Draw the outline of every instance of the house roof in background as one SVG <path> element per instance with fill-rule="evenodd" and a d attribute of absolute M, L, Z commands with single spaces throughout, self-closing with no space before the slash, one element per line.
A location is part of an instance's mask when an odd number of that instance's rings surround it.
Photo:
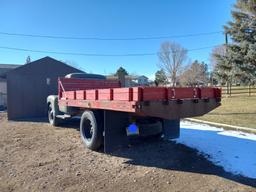
<path fill-rule="evenodd" d="M 149 78 L 143 75 L 125 75 L 125 79 L 136 80 L 140 78 L 144 78 L 147 79 Z M 107 77 L 107 79 L 118 79 L 118 76 L 113 75 L 109 75 L 105 77 Z"/>
<path fill-rule="evenodd" d="M 19 67 L 23 65 L 11 64 L 0 64 L 0 78 L 6 79 L 4 78 L 6 78 L 6 74 L 10 71 L 18 67 Z"/>
<path fill-rule="evenodd" d="M 1 78 L 0 76 L 0 82 L 6 82 L 6 79 L 5 78 Z"/>
<path fill-rule="evenodd" d="M 144 75 L 140 75 L 142 76 L 139 76 L 139 78 L 141 78 L 150 79 Z"/>
<path fill-rule="evenodd" d="M 12 64 L 0 64 L 0 68 L 2 69 L 6 68 L 11 69 L 13 69 L 22 65 Z"/>

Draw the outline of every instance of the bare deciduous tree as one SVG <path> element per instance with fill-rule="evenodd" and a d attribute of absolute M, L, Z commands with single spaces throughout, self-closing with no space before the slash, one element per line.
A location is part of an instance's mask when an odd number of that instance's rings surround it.
<path fill-rule="evenodd" d="M 159 67 L 164 70 L 167 76 L 171 81 L 172 85 L 175 86 L 177 82 L 177 78 L 179 73 L 182 68 L 182 66 L 184 63 L 187 57 L 187 50 L 185 49 L 180 45 L 174 42 L 165 42 L 161 44 L 160 50 L 158 54 L 159 59 L 160 63 L 159 62 Z"/>
<path fill-rule="evenodd" d="M 203 62 L 201 63 L 196 60 L 191 64 L 191 65 L 187 67 L 187 68 L 180 76 L 180 83 L 183 85 L 190 86 L 203 85 L 207 85 L 208 81 L 208 77 L 207 66 L 208 65 Z"/>

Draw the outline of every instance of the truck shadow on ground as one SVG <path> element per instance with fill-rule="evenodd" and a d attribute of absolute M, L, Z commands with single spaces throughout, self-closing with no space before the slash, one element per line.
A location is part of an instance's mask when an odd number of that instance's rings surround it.
<path fill-rule="evenodd" d="M 203 174 L 214 175 L 243 184 L 254 187 L 256 187 L 256 179 L 249 178 L 239 175 L 234 175 L 231 173 L 227 172 L 221 167 L 215 165 L 211 162 L 204 156 L 200 154 L 197 150 L 193 149 L 181 144 L 178 144 L 173 141 L 160 141 L 144 140 L 134 142 L 129 148 L 117 150 L 112 155 L 120 157 L 129 158 L 125 163 L 132 165 L 137 165 L 150 167 L 154 167 L 162 169 Z"/>
<path fill-rule="evenodd" d="M 214 164 L 208 160 L 206 155 L 202 155 L 196 150 L 188 147 L 182 144 L 178 144 L 174 141 L 166 141 L 161 139 L 151 138 L 142 139 L 140 138 L 130 140 L 130 144 L 129 147 L 119 149 L 110 155 L 129 159 L 124 163 L 131 165 L 137 165 L 149 167 L 153 167 L 167 170 L 171 170 L 203 174 L 214 175 L 243 184 L 254 187 L 256 187 L 256 179 L 245 177 L 241 175 L 235 175 L 231 173 L 226 171 L 220 166 Z M 225 141 L 227 145 L 234 146 L 234 145 L 243 147 L 246 142 L 249 152 L 243 149 L 244 153 L 240 153 L 240 158 L 244 159 L 247 157 L 245 153 L 253 153 L 253 146 L 256 146 L 256 142 L 254 141 L 219 134 L 215 131 L 197 130 L 191 130 L 186 128 L 181 130 L 181 135 L 201 135 L 207 143 L 207 138 L 213 140 L 218 139 L 222 141 Z M 73 119 L 62 125 L 68 128 L 74 128 L 79 131 L 79 119 Z M 99 152 L 104 154 L 103 148 L 101 148 Z M 221 145 L 220 143 L 216 143 L 216 145 Z"/>

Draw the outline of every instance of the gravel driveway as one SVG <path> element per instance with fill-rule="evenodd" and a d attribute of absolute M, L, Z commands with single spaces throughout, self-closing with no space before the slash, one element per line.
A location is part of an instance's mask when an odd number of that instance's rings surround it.
<path fill-rule="evenodd" d="M 161 191 L 241 191 L 256 191 L 256 180 L 230 174 L 226 172 L 221 168 L 214 165 L 194 150 L 183 145 L 172 142 L 158 141 L 136 141 L 127 148 L 117 151 L 112 155 L 108 155 L 101 152 L 94 152 L 86 149 L 80 139 L 78 128 L 80 122 L 74 121 L 69 123 L 59 128 L 52 127 L 46 122 L 8 122 L 5 113 L 0 113 L 0 192 L 13 191 L 80 191 L 109 191 L 113 192 L 118 191 L 132 192 Z"/>

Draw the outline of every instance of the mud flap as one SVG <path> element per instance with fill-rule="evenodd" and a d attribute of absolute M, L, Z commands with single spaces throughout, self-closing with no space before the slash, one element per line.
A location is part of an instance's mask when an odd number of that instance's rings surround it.
<path fill-rule="evenodd" d="M 110 153 L 121 147 L 129 146 L 128 145 L 128 138 L 126 133 L 126 129 L 129 125 L 129 114 L 125 112 L 119 112 L 104 110 L 104 152 L 106 153 Z"/>
<path fill-rule="evenodd" d="M 180 134 L 180 119 L 176 120 L 171 120 L 163 119 L 163 131 L 164 139 L 172 139 L 179 138 Z"/>

